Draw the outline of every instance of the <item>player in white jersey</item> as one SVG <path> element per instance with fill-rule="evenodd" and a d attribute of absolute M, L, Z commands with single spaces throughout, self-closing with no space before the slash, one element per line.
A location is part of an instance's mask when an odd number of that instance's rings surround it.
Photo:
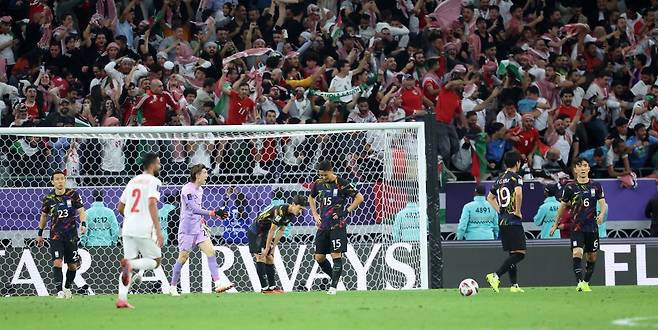
<path fill-rule="evenodd" d="M 128 183 L 120 198 L 118 209 L 124 220 L 122 230 L 124 257 L 121 261 L 121 273 L 119 279 L 119 288 L 118 299 L 116 303 L 116 308 L 133 308 L 127 301 L 127 296 L 131 282 L 132 270 L 136 269 L 142 271 L 154 269 L 159 266 L 161 259 L 161 248 L 163 244 L 163 237 L 158 216 L 157 204 L 159 200 L 161 182 L 157 177 L 160 167 L 160 160 L 157 154 L 149 153 L 143 157 L 143 174 L 137 176 Z M 140 253 L 142 258 L 137 258 Z"/>

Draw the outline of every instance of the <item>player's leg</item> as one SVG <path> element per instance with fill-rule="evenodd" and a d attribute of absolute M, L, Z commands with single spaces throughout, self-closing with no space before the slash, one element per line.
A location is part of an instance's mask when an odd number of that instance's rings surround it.
<path fill-rule="evenodd" d="M 333 262 L 332 272 L 331 279 L 331 284 L 328 294 L 335 294 L 337 285 L 342 275 L 343 267 L 343 261 L 342 256 L 347 250 L 347 232 L 345 227 L 341 227 L 330 230 L 331 248 L 331 255 Z"/>
<path fill-rule="evenodd" d="M 64 251 L 63 245 L 61 241 L 57 240 L 51 240 L 50 250 L 51 252 L 53 263 L 52 272 L 53 270 L 53 279 L 57 293 L 57 298 L 64 298 L 63 285 L 63 275 L 62 270 Z"/>
<path fill-rule="evenodd" d="M 515 251 L 510 251 L 508 259 L 512 260 L 511 261 L 508 272 L 510 279 L 511 286 L 510 291 L 515 293 L 520 292 L 525 292 L 518 286 L 518 265 L 525 257 L 527 250 L 513 250 Z"/>
<path fill-rule="evenodd" d="M 266 275 L 265 264 L 265 260 L 262 256 L 262 252 L 263 246 L 261 247 L 262 235 L 258 235 L 250 230 L 248 230 L 246 235 L 248 240 L 248 244 L 249 250 L 252 255 L 256 261 L 256 268 L 259 279 L 260 284 L 262 293 L 267 293 L 268 285 Z"/>
<path fill-rule="evenodd" d="M 584 252 L 583 250 L 584 246 L 584 236 L 582 232 L 578 232 L 572 231 L 570 235 L 571 246 L 572 250 L 572 255 L 573 271 L 578 284 L 577 285 L 577 290 L 582 292 L 583 273 L 582 264 L 582 260 Z"/>
<path fill-rule="evenodd" d="M 501 265 L 496 272 L 488 274 L 486 278 L 489 283 L 495 292 L 499 292 L 500 277 L 510 271 L 510 281 L 513 287 L 512 291 L 523 291 L 518 289 L 518 277 L 517 266 L 519 262 L 525 258 L 526 250 L 525 237 L 522 226 L 515 226 L 509 225 L 500 227 L 500 235 L 502 244 L 504 250 L 509 252 L 509 256 Z"/>
<path fill-rule="evenodd" d="M 226 291 L 236 286 L 231 282 L 224 286 L 220 284 L 220 280 L 218 266 L 216 259 L 214 247 L 210 238 L 200 235 L 204 240 L 198 244 L 199 248 L 206 256 L 208 261 L 208 265 L 214 285 L 216 293 L 221 293 Z"/>
<path fill-rule="evenodd" d="M 279 293 L 283 291 L 277 287 L 276 280 L 274 264 L 274 256 L 273 251 L 274 247 L 272 247 L 269 254 L 265 258 L 264 262 L 268 281 L 269 285 L 269 290 L 274 293 Z"/>
<path fill-rule="evenodd" d="M 79 255 L 77 249 L 77 244 L 74 242 L 64 242 L 64 248 L 65 250 L 63 262 L 67 264 L 66 281 L 65 279 L 64 290 L 65 298 L 72 298 L 72 294 L 71 287 L 76 275 L 79 263 Z"/>
<path fill-rule="evenodd" d="M 124 257 L 120 262 L 121 270 L 119 275 L 118 292 L 118 297 L 116 303 L 116 308 L 132 308 L 131 304 L 128 304 L 127 300 L 132 270 L 130 260 L 137 258 L 139 252 L 137 244 L 134 237 L 124 236 L 123 239 L 123 247 Z"/>
<path fill-rule="evenodd" d="M 187 261 L 189 257 L 189 251 L 180 250 L 176 260 L 175 264 L 173 268 L 172 275 L 170 282 L 170 288 L 169 293 L 173 296 L 180 296 L 177 287 L 178 283 L 180 279 L 182 267 Z"/>
<path fill-rule="evenodd" d="M 595 266 L 597 260 L 597 256 L 599 244 L 599 240 L 598 233 L 594 232 L 592 233 L 586 233 L 585 248 L 584 250 L 586 259 L 586 263 L 584 279 L 583 291 L 590 292 L 591 288 L 589 287 L 589 283 L 593 274 Z"/>
<path fill-rule="evenodd" d="M 330 253 L 331 250 L 330 245 L 330 230 L 318 230 L 316 234 L 315 241 L 315 259 L 318 264 L 324 273 L 331 277 L 332 275 L 332 267 L 330 263 L 326 258 L 326 255 Z"/>

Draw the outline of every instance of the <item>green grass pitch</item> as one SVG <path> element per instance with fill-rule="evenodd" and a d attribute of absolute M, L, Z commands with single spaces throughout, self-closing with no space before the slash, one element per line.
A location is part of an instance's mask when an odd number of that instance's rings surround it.
<path fill-rule="evenodd" d="M 336 330 L 359 329 L 612 329 L 645 329 L 658 328 L 658 287 L 623 286 L 619 287 L 593 287 L 592 293 L 577 293 L 574 288 L 526 288 L 525 294 L 513 294 L 503 288 L 497 295 L 488 288 L 481 288 L 480 294 L 472 297 L 461 297 L 456 290 L 340 292 L 335 296 L 329 296 L 322 292 L 292 293 L 265 295 L 254 293 L 222 294 L 188 294 L 177 298 L 164 295 L 130 295 L 129 300 L 136 308 L 132 310 L 117 310 L 114 306 L 115 296 L 76 296 L 71 300 L 58 300 L 53 297 L 16 297 L 0 298 L 0 329 L 81 329 L 90 330 L 113 329 L 275 329 Z M 615 320 L 626 325 L 615 325 Z"/>

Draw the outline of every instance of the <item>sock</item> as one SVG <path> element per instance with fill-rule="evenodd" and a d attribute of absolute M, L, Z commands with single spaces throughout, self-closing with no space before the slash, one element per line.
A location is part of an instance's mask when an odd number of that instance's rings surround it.
<path fill-rule="evenodd" d="M 576 278 L 578 282 L 582 281 L 582 258 L 576 257 L 574 257 L 573 260 L 573 270 Z"/>
<path fill-rule="evenodd" d="M 63 279 L 62 268 L 53 266 L 53 269 L 54 283 L 58 292 L 61 291 L 62 291 L 62 285 Z"/>
<path fill-rule="evenodd" d="M 151 259 L 144 258 L 140 258 L 140 259 L 131 260 L 130 263 L 133 268 L 133 269 L 144 270 L 151 270 L 156 268 L 157 267 L 157 263 L 155 260 Z"/>
<path fill-rule="evenodd" d="M 172 287 L 176 287 L 180 278 L 181 274 L 181 271 L 183 264 L 182 264 L 177 260 L 174 266 L 173 271 L 172 278 L 170 284 Z"/>
<path fill-rule="evenodd" d="M 214 282 L 219 280 L 219 272 L 216 258 L 214 255 L 208 257 L 208 266 L 210 270 L 212 280 Z"/>
<path fill-rule="evenodd" d="M 324 273 L 330 276 L 332 276 L 332 270 L 331 265 L 328 260 L 326 260 L 326 259 L 321 262 L 317 262 Z"/>
<path fill-rule="evenodd" d="M 496 272 L 496 273 L 499 277 L 503 275 L 510 270 L 511 266 L 514 265 L 518 264 L 523 258 L 524 260 L 525 254 L 523 253 L 510 253 L 509 257 L 507 258 Z"/>
<path fill-rule="evenodd" d="M 267 289 L 268 287 L 268 282 L 266 276 L 265 264 L 262 262 L 257 262 L 256 264 L 256 268 L 258 275 L 260 283 L 262 289 Z"/>
<path fill-rule="evenodd" d="M 517 272 L 517 268 L 516 264 L 512 264 L 509 269 L 508 272 L 510 280 L 511 285 L 513 286 L 518 284 Z"/>
<path fill-rule="evenodd" d="M 73 282 L 75 278 L 77 270 L 67 270 L 66 276 L 65 287 L 65 288 L 70 289 Z"/>
<path fill-rule="evenodd" d="M 121 300 L 127 300 L 128 291 L 128 287 L 123 285 L 121 277 L 122 277 L 120 273 L 119 278 L 118 298 Z"/>
<path fill-rule="evenodd" d="M 265 268 L 268 282 L 269 282 L 269 288 L 276 287 L 275 272 L 274 265 L 272 264 L 265 264 Z"/>
<path fill-rule="evenodd" d="M 331 287 L 336 288 L 337 285 L 340 278 L 342 274 L 343 267 L 342 258 L 335 258 L 337 259 L 333 259 L 333 263 L 332 282 Z"/>
<path fill-rule="evenodd" d="M 591 278 L 592 277 L 596 262 L 595 261 L 591 262 L 589 260 L 586 264 L 586 270 L 584 280 L 587 282 L 589 282 Z"/>

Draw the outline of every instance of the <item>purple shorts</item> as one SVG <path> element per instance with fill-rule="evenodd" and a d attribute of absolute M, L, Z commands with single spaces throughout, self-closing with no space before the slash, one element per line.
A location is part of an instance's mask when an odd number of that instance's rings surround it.
<path fill-rule="evenodd" d="M 191 251 L 193 248 L 206 240 L 210 240 L 203 232 L 198 234 L 179 234 L 178 241 L 178 246 L 180 251 Z"/>

